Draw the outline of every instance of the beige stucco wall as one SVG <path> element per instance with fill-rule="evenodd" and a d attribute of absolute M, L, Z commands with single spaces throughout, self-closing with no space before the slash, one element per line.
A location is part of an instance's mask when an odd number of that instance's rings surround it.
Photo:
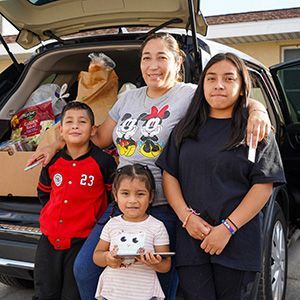
<path fill-rule="evenodd" d="M 266 42 L 254 43 L 232 44 L 228 45 L 248 54 L 253 57 L 260 61 L 268 67 L 275 64 L 282 62 L 282 47 L 293 46 L 300 48 L 300 40 L 294 40 L 290 41 L 284 40 L 286 41 L 278 41 Z"/>

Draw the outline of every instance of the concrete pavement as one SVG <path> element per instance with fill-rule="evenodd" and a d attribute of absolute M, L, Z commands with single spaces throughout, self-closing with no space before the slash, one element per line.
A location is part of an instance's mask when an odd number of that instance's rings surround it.
<path fill-rule="evenodd" d="M 297 240 L 297 241 L 293 243 L 289 249 L 288 273 L 287 291 L 286 298 L 285 300 L 299 300 L 300 298 L 300 239 Z"/>
<path fill-rule="evenodd" d="M 289 249 L 288 277 L 287 290 L 286 296 L 285 300 L 300 300 L 300 239 L 299 239 L 293 243 Z M 0 284 L 0 300 L 31 300 L 33 295 L 33 289 L 18 289 L 10 287 Z M 180 300 L 183 298 L 178 298 Z"/>

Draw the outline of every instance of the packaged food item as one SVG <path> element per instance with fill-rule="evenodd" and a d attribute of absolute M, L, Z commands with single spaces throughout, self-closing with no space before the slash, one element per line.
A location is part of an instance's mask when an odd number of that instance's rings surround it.
<path fill-rule="evenodd" d="M 16 140 L 9 140 L 1 143 L 0 146 L 0 151 L 4 151 L 8 152 L 9 155 L 13 155 L 16 151 L 32 151 L 34 148 L 32 144 L 28 143 L 28 140 L 26 139 L 20 139 Z"/>
<path fill-rule="evenodd" d="M 31 107 L 33 106 L 41 103 L 50 99 L 52 103 L 52 107 L 55 118 L 58 120 L 64 106 L 66 105 L 65 98 L 69 97 L 69 93 L 66 93 L 67 89 L 67 85 L 65 82 L 60 88 L 60 86 L 56 84 L 52 84 L 48 83 L 50 84 L 44 84 L 38 87 L 30 96 L 27 100 L 23 108 Z"/>
<path fill-rule="evenodd" d="M 32 145 L 33 148 L 38 145 L 40 139 L 42 134 L 49 128 L 54 124 L 54 115 L 52 107 L 52 102 L 53 101 L 49 100 L 20 110 L 17 114 L 12 117 L 11 122 L 12 131 L 11 138 L 12 141 L 18 141 L 24 139 L 28 144 Z"/>

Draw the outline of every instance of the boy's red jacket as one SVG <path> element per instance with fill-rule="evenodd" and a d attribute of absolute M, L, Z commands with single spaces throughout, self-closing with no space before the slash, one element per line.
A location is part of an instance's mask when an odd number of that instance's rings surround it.
<path fill-rule="evenodd" d="M 116 164 L 113 158 L 91 143 L 91 148 L 89 152 L 75 160 L 68 155 L 64 149 L 58 152 L 48 165 L 42 169 L 37 189 L 39 198 L 43 206 L 40 216 L 40 228 L 42 233 L 47 236 L 49 240 L 57 250 L 69 249 L 72 238 L 83 238 L 87 237 L 100 217 L 104 212 L 107 207 L 107 191 L 111 190 L 112 179 Z"/>

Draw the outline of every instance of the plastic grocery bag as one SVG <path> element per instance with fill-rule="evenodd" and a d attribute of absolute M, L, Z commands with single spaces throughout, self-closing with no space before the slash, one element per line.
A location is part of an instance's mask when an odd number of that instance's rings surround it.
<path fill-rule="evenodd" d="M 56 84 L 52 84 L 48 83 L 50 84 L 44 84 L 38 87 L 30 96 L 26 102 L 23 108 L 31 107 L 47 100 L 51 100 L 52 104 L 53 114 L 54 112 L 55 117 L 59 116 L 62 111 L 63 108 L 66 104 L 64 98 L 66 98 L 70 95 L 66 92 L 67 88 L 67 84 L 66 83 L 62 85 L 62 87 Z"/>

